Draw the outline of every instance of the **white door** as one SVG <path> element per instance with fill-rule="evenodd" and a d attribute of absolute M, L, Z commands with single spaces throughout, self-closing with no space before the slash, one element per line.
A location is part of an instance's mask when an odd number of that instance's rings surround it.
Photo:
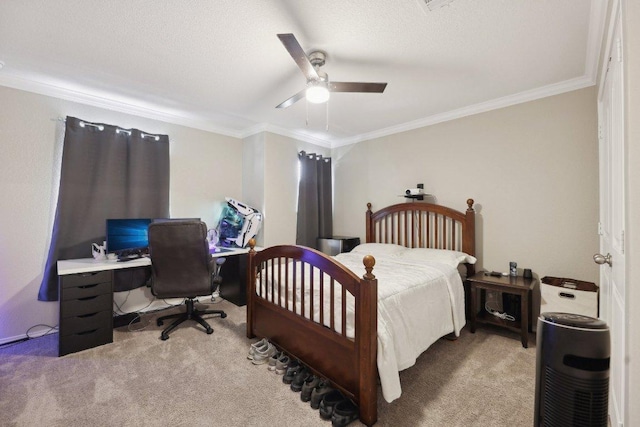
<path fill-rule="evenodd" d="M 626 322 L 625 301 L 625 264 L 624 243 L 625 221 L 625 179 L 626 175 L 624 141 L 624 93 L 621 21 L 619 1 L 612 15 L 613 30 L 608 51 L 609 59 L 603 86 L 599 96 L 599 102 L 600 202 L 600 254 L 594 255 L 594 261 L 600 264 L 600 316 L 610 327 L 611 335 L 610 396 L 609 411 L 612 427 L 623 427 L 627 395 L 627 377 L 625 361 L 625 326 Z"/>

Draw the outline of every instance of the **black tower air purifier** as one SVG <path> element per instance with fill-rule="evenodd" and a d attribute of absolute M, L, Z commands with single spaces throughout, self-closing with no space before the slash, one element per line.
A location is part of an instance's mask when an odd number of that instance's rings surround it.
<path fill-rule="evenodd" d="M 594 318 L 576 314 L 549 312 L 540 314 L 537 325 L 537 349 L 534 427 L 578 427 L 608 427 L 608 405 L 610 346 L 610 335 L 608 327 L 604 321 Z"/>

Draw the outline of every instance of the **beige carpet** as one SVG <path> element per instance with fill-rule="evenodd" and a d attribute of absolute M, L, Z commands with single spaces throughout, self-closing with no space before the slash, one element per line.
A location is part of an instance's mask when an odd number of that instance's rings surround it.
<path fill-rule="evenodd" d="M 215 306 L 227 312 L 228 318 L 209 320 L 215 331 L 211 336 L 189 323 L 174 331 L 168 341 L 159 340 L 160 329 L 154 322 L 155 315 L 145 315 L 141 322 L 114 331 L 114 343 L 58 358 L 56 334 L 0 348 L 0 425 L 5 426 L 316 426 L 331 426 L 304 402 L 264 366 L 254 366 L 245 358 L 251 341 L 245 338 L 245 309 L 224 301 Z M 422 355 L 415 366 L 401 373 L 403 396 L 389 404 L 379 397 L 379 426 L 531 426 L 533 417 L 535 377 L 535 344 L 532 336 L 529 349 L 522 348 L 518 334 L 482 326 L 474 335 L 465 330 L 457 341 L 440 340 Z"/>

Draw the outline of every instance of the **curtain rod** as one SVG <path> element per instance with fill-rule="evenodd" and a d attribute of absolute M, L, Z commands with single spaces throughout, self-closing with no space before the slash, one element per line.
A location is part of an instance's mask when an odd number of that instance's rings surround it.
<path fill-rule="evenodd" d="M 91 126 L 95 127 L 100 130 L 104 130 L 104 125 L 89 122 L 81 120 L 80 121 L 79 123 L 80 127 Z M 58 121 L 66 123 L 66 118 L 60 117 L 56 117 L 58 118 L 53 118 L 50 120 L 54 121 Z"/>
<path fill-rule="evenodd" d="M 100 131 L 104 130 L 104 125 L 89 122 L 81 120 L 79 123 L 81 127 L 90 126 L 96 127 Z M 159 135 L 152 134 L 141 132 L 140 131 L 142 139 L 147 137 L 152 138 L 156 141 L 159 141 L 160 137 Z M 116 133 L 125 133 L 130 136 L 131 134 L 131 130 L 122 128 L 116 127 Z M 50 121 L 57 121 L 61 122 L 66 123 L 66 118 L 62 117 L 55 118 L 51 118 Z"/>
<path fill-rule="evenodd" d="M 91 126 L 98 128 L 99 130 L 103 130 L 105 125 L 97 124 L 81 120 L 79 123 L 80 127 Z M 66 123 L 66 118 L 60 117 L 56 117 L 58 118 L 54 118 L 50 119 L 53 121 L 57 121 L 61 122 Z"/>

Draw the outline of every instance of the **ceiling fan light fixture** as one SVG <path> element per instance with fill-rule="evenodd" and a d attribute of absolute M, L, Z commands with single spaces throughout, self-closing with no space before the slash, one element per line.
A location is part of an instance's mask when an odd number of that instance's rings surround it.
<path fill-rule="evenodd" d="M 306 78 L 306 87 L 276 106 L 275 108 L 280 109 L 286 108 L 290 106 L 303 98 L 312 103 L 325 103 L 329 100 L 330 92 L 371 93 L 383 93 L 388 83 L 344 82 L 335 82 L 329 83 L 328 75 L 319 69 L 325 62 L 327 56 L 325 52 L 321 51 L 314 51 L 307 55 L 302 48 L 293 34 L 288 33 L 286 34 L 278 34 L 278 37 Z"/>
<path fill-rule="evenodd" d="M 306 90 L 306 98 L 308 102 L 319 104 L 322 103 L 327 102 L 330 96 L 327 82 L 323 81 L 317 81 L 313 82 L 309 82 L 308 86 Z"/>

